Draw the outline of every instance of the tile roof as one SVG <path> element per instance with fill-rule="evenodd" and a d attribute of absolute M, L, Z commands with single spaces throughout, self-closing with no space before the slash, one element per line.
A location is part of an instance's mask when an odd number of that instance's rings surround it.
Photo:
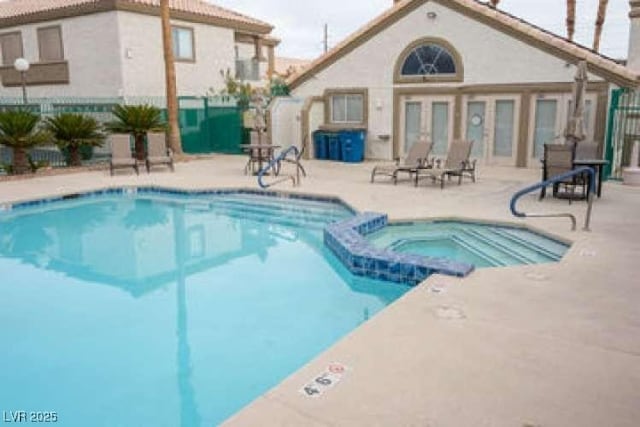
<path fill-rule="evenodd" d="M 0 3 L 0 21 L 5 19 L 29 16 L 49 12 L 64 10 L 72 11 L 76 8 L 89 8 L 93 7 L 98 8 L 117 9 L 119 5 L 145 6 L 156 8 L 160 7 L 160 0 L 7 0 Z M 227 21 L 263 27 L 271 29 L 271 25 L 263 21 L 215 5 L 202 0 L 170 0 L 170 6 L 172 11 L 219 19 Z"/>
<path fill-rule="evenodd" d="M 620 85 L 635 87 L 640 86 L 640 75 L 632 70 L 603 55 L 551 32 L 543 29 L 515 16 L 492 7 L 486 3 L 476 0 L 430 0 L 452 9 L 463 11 L 494 26 L 509 29 L 510 33 L 529 42 L 533 42 L 551 52 L 571 58 L 575 61 L 586 60 L 590 70 L 596 74 L 606 74 L 608 80 Z M 293 88 L 301 84 L 309 78 L 355 48 L 405 15 L 428 0 L 399 0 L 393 6 L 352 34 L 328 52 L 314 61 L 307 67 L 289 78 L 288 83 Z"/>

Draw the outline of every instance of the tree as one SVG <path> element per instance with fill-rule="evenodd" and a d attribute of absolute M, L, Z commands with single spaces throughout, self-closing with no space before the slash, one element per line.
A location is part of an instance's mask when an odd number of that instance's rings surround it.
<path fill-rule="evenodd" d="M 166 91 L 168 119 L 168 141 L 170 146 L 174 153 L 179 155 L 183 153 L 180 137 L 178 118 L 178 107 L 175 66 L 173 50 L 172 30 L 170 20 L 170 11 L 169 0 L 160 0 L 163 41 L 163 47 L 165 67 Z"/>
<path fill-rule="evenodd" d="M 31 171 L 27 150 L 33 147 L 47 143 L 50 139 L 48 132 L 38 128 L 39 116 L 31 112 L 20 110 L 0 112 L 0 144 L 11 148 L 13 152 L 13 158 L 12 169 L 14 174 L 23 174 Z"/>
<path fill-rule="evenodd" d="M 102 146 L 105 136 L 100 130 L 101 126 L 93 117 L 81 114 L 65 113 L 53 117 L 47 118 L 45 122 L 45 127 L 51 134 L 56 144 L 62 151 L 69 150 L 69 166 L 81 166 L 81 148 L 86 147 Z"/>
<path fill-rule="evenodd" d="M 593 50 L 597 52 L 599 51 L 600 43 L 603 27 L 605 21 L 607 5 L 608 5 L 608 0 L 599 0 L 599 2 L 595 27 L 593 43 Z"/>
<path fill-rule="evenodd" d="M 117 119 L 105 125 L 110 132 L 117 133 L 133 134 L 135 139 L 135 146 L 136 158 L 139 160 L 145 160 L 145 147 L 144 145 L 146 134 L 151 131 L 166 131 L 166 125 L 163 121 L 161 115 L 161 111 L 156 107 L 149 105 L 116 105 L 113 110 L 113 114 Z"/>
<path fill-rule="evenodd" d="M 575 30 L 575 26 L 576 4 L 576 0 L 567 0 L 566 4 L 567 12 L 566 18 L 567 38 L 572 41 L 574 36 Z"/>

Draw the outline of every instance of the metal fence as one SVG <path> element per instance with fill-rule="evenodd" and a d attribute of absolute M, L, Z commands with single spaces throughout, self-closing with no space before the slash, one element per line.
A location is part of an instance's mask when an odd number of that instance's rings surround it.
<path fill-rule="evenodd" d="M 179 97 L 179 123 L 185 153 L 235 152 L 241 142 L 242 134 L 241 112 L 236 98 L 229 96 L 210 96 L 206 97 Z M 166 99 L 162 97 L 127 97 L 105 98 L 31 98 L 25 106 L 21 98 L 4 98 L 0 99 L 0 111 L 26 109 L 39 115 L 43 118 L 50 117 L 63 113 L 82 113 L 93 117 L 102 124 L 114 119 L 112 112 L 115 105 L 152 105 L 160 109 L 166 119 Z M 53 167 L 66 167 L 65 157 L 55 145 L 30 150 L 29 155 L 34 163 L 43 163 Z M 85 163 L 94 163 L 108 160 L 110 153 L 108 143 L 104 146 L 95 148 L 90 159 L 85 160 Z M 0 164 L 11 164 L 12 154 L 10 149 L 0 146 Z"/>
<path fill-rule="evenodd" d="M 608 118 L 608 128 L 605 153 L 607 161 L 609 159 L 609 166 L 605 171 L 606 175 L 614 179 L 622 179 L 622 169 L 632 163 L 636 164 L 640 159 L 631 159 L 631 152 L 634 141 L 640 141 L 640 92 L 627 89 L 617 89 L 612 92 L 611 103 Z"/>

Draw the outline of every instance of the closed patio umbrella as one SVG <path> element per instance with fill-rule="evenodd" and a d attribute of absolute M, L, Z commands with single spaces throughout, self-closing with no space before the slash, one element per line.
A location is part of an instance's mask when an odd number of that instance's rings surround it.
<path fill-rule="evenodd" d="M 578 63 L 572 91 L 572 101 L 564 134 L 567 143 L 571 142 L 578 143 L 586 138 L 586 134 L 584 118 L 587 80 L 587 63 L 583 60 Z"/>

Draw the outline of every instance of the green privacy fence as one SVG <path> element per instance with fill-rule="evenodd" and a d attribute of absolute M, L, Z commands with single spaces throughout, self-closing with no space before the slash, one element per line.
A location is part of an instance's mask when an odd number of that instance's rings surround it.
<path fill-rule="evenodd" d="M 235 102 L 225 98 L 210 98 L 182 97 L 179 101 L 181 131 L 183 150 L 187 153 L 193 154 L 210 153 L 220 153 L 237 154 L 241 152 L 240 145 L 243 141 L 242 115 L 243 111 Z"/>
<path fill-rule="evenodd" d="M 189 154 L 222 153 L 239 153 L 243 139 L 242 116 L 242 109 L 238 106 L 235 98 L 227 96 L 217 96 L 215 97 L 179 97 L 179 122 L 184 151 Z M 22 98 L 0 98 L 0 111 L 12 109 L 27 109 L 43 117 L 47 117 L 66 112 L 81 113 L 89 115 L 104 123 L 113 119 L 112 110 L 115 105 L 136 105 L 149 104 L 161 108 L 166 119 L 166 102 L 164 97 L 118 97 L 114 98 L 34 98 L 29 100 L 27 106 L 23 104 Z M 96 151 L 100 156 L 100 150 Z"/>
<path fill-rule="evenodd" d="M 617 89 L 612 91 L 611 102 L 608 116 L 607 133 L 605 149 L 605 156 L 609 163 L 605 170 L 606 176 L 615 179 L 621 179 L 622 175 L 622 169 L 627 166 L 632 162 L 631 153 L 633 142 L 640 139 L 640 92 L 627 89 Z M 635 158 L 635 163 L 639 160 Z"/>

